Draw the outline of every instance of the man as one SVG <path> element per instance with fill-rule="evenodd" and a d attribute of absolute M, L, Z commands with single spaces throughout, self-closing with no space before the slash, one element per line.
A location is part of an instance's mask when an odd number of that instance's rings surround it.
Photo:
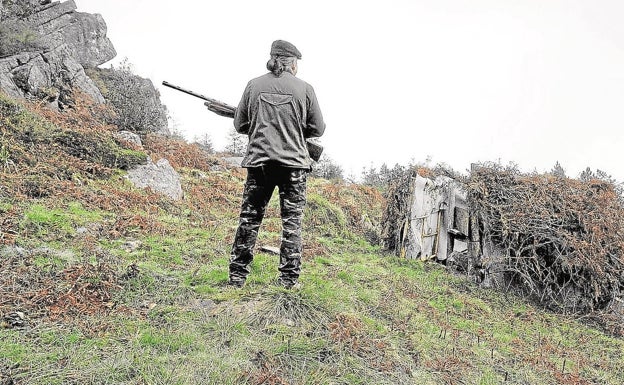
<path fill-rule="evenodd" d="M 305 203 L 306 179 L 312 163 L 306 144 L 306 138 L 321 137 L 326 127 L 313 88 L 295 76 L 297 72 L 297 61 L 302 55 L 295 46 L 287 41 L 278 40 L 273 42 L 267 67 L 270 72 L 252 80 L 248 83 L 234 117 L 234 127 L 239 133 L 248 135 L 249 141 L 246 155 L 241 164 L 247 169 L 247 179 L 245 185 L 239 223 L 232 249 L 229 271 L 229 285 L 242 288 L 249 273 L 258 232 L 267 205 L 275 188 L 279 189 L 282 229 L 279 270 L 280 274 L 278 282 L 285 288 L 290 289 L 297 286 L 300 272 L 302 245 L 301 224 Z"/>

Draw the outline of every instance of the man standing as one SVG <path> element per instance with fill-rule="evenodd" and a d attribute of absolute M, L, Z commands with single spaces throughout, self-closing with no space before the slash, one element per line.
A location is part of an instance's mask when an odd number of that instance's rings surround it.
<path fill-rule="evenodd" d="M 234 127 L 239 133 L 248 135 L 249 141 L 247 152 L 241 164 L 247 169 L 247 179 L 245 185 L 239 223 L 232 249 L 229 271 L 229 285 L 242 288 L 249 272 L 259 228 L 275 186 L 279 189 L 282 234 L 279 269 L 279 284 L 288 289 L 297 286 L 300 272 L 302 245 L 301 224 L 306 197 L 306 179 L 312 163 L 306 144 L 306 139 L 321 136 L 326 128 L 313 88 L 295 76 L 297 72 L 297 61 L 302 55 L 295 46 L 287 41 L 278 40 L 273 42 L 267 67 L 270 72 L 250 81 L 247 85 L 234 117 Z"/>

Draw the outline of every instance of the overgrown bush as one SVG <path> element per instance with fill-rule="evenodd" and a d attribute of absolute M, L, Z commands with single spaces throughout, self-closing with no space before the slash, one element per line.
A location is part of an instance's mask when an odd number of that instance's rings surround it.
<path fill-rule="evenodd" d="M 454 171 L 451 167 L 445 164 L 430 165 L 429 159 L 424 163 L 411 163 L 405 166 L 397 164 L 390 168 L 384 163 L 380 166 L 379 170 L 371 164 L 368 168 L 364 167 L 361 174 L 362 184 L 369 186 L 378 188 L 384 191 L 391 189 L 398 184 L 402 183 L 414 173 L 419 172 L 421 176 L 444 175 L 451 177 L 459 177 L 458 173 Z"/>
<path fill-rule="evenodd" d="M 158 132 L 162 133 L 167 132 L 167 109 L 160 101 L 160 94 L 154 87 L 151 81 L 134 74 L 128 62 L 124 62 L 117 68 L 112 66 L 108 69 L 89 69 L 86 74 L 96 83 L 105 99 L 112 107 L 115 113 L 108 122 L 117 126 L 121 129 L 139 133 Z"/>
<path fill-rule="evenodd" d="M 315 217 L 307 216 L 305 224 L 315 229 L 329 229 L 329 233 L 335 235 L 345 232 L 364 236 L 371 244 L 379 244 L 380 228 L 379 219 L 385 203 L 381 193 L 376 188 L 354 184 L 348 184 L 336 179 L 329 181 L 317 179 L 309 183 L 308 206 L 307 210 L 315 211 Z M 331 209 L 335 207 L 338 211 Z"/>
<path fill-rule="evenodd" d="M 583 313 L 604 309 L 624 292 L 624 205 L 615 185 L 609 180 L 590 178 L 579 180 L 554 175 L 522 174 L 515 168 L 489 165 L 473 170 L 468 185 L 470 206 L 478 215 L 485 237 L 504 253 L 502 268 L 509 282 L 513 283 L 548 307 L 559 311 Z"/>
<path fill-rule="evenodd" d="M 37 104 L 22 105 L 0 94 L 0 136 L 2 143 L 0 157 L 0 178 L 5 186 L 16 194 L 31 197 L 46 197 L 67 188 L 67 184 L 75 181 L 110 177 L 113 168 L 128 168 L 133 165 L 145 163 L 147 156 L 145 152 L 124 148 L 117 144 L 113 138 L 114 127 L 100 122 L 96 116 L 104 115 L 96 111 L 102 107 L 79 95 L 73 108 L 62 112 L 54 111 Z"/>

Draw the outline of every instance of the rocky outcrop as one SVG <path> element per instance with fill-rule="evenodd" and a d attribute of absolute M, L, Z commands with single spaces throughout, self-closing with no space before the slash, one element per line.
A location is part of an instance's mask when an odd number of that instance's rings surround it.
<path fill-rule="evenodd" d="M 53 3 L 44 8 L 26 19 L 27 24 L 32 25 L 34 30 L 41 36 L 41 44 L 51 48 L 66 45 L 72 56 L 80 65 L 86 68 L 98 66 L 116 57 L 116 52 L 110 40 L 106 37 L 107 27 L 101 15 L 76 12 L 76 3 L 72 0 L 62 3 Z"/>
<path fill-rule="evenodd" d="M 66 100 L 70 90 L 76 88 L 82 91 L 100 103 L 105 101 L 100 91 L 89 77 L 85 74 L 84 69 L 73 57 L 69 48 L 65 43 L 55 48 L 41 52 L 27 52 L 0 60 L 0 88 L 11 97 L 20 98 L 31 96 L 46 100 L 55 107 L 61 107 Z"/>
<path fill-rule="evenodd" d="M 68 99 L 70 90 L 77 88 L 98 102 L 104 102 L 104 98 L 98 88 L 85 72 L 85 68 L 95 67 L 114 58 L 116 54 L 114 47 L 106 35 L 106 25 L 101 16 L 77 12 L 74 0 L 62 2 L 38 1 L 5 1 L 0 6 L 3 27 L 7 30 L 6 34 L 10 40 L 12 35 L 19 36 L 35 36 L 36 41 L 24 47 L 24 50 L 0 59 L 0 89 L 13 98 L 33 97 L 46 100 L 54 107 L 62 108 Z"/>
<path fill-rule="evenodd" d="M 154 132 L 169 135 L 167 110 L 160 100 L 160 95 L 150 80 L 134 75 L 125 64 L 120 68 L 100 69 L 96 67 L 116 57 L 114 46 L 106 36 L 107 30 L 106 23 L 100 15 L 77 12 L 75 0 L 60 1 L 40 0 L 0 0 L 0 86 L 0 90 L 14 98 L 32 98 L 47 101 L 52 108 L 62 109 L 73 104 L 73 91 L 79 90 L 98 103 L 108 102 L 115 113 L 116 120 L 107 122 L 117 125 L 122 129 L 138 132 Z"/>

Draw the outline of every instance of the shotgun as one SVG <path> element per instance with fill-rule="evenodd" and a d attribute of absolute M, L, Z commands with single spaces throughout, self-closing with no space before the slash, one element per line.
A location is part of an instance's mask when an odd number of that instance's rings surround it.
<path fill-rule="evenodd" d="M 230 118 L 234 118 L 236 107 L 227 104 L 206 96 L 194 92 L 172 84 L 166 81 L 162 81 L 163 85 L 204 100 L 204 105 L 211 111 L 221 116 Z M 318 162 L 323 151 L 323 147 L 319 144 L 307 138 L 306 143 L 310 157 L 313 161 Z"/>

